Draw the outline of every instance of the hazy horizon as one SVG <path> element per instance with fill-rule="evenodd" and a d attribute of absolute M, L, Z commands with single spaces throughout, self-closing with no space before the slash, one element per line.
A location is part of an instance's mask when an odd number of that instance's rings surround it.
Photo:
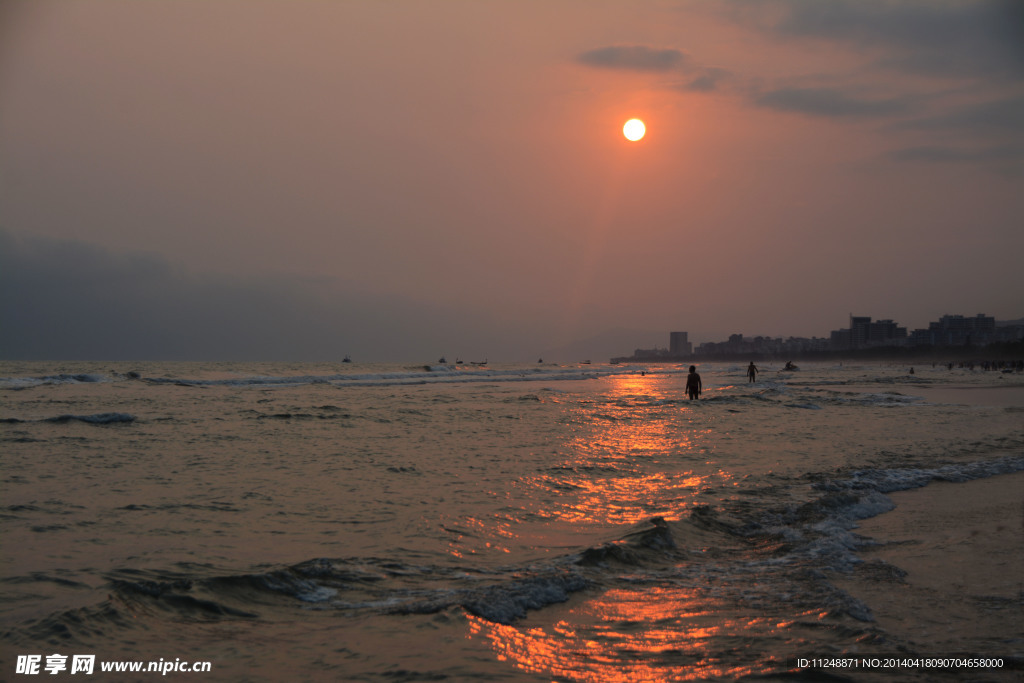
<path fill-rule="evenodd" d="M 1024 316 L 1019 260 L 1024 242 L 1024 4 L 1009 0 L 880 2 L 776 0 L 621 3 L 438 0 L 420 3 L 42 1 L 0 4 L 0 359 L 390 360 L 530 360 L 563 350 L 570 362 L 593 339 L 595 363 L 613 342 L 612 356 L 667 343 L 670 330 L 686 330 L 695 344 L 729 336 L 825 336 L 859 314 L 916 329 L 945 314 L 989 314 L 1000 320 Z M 633 116 L 646 122 L 647 136 L 629 143 L 620 129 Z"/>

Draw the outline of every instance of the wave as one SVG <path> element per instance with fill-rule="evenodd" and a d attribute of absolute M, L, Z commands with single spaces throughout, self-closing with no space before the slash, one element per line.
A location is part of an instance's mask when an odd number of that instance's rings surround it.
<path fill-rule="evenodd" d="M 526 366 L 496 367 L 443 364 L 410 366 L 374 372 L 347 371 L 342 373 L 310 375 L 257 375 L 208 378 L 167 376 L 161 377 L 144 376 L 137 372 L 102 374 L 65 374 L 30 377 L 16 377 L 0 378 L 0 389 L 17 390 L 57 384 L 117 382 L 143 382 L 155 386 L 210 387 L 291 387 L 321 384 L 346 387 L 488 382 L 529 382 L 586 380 L 615 375 L 630 374 L 682 374 L 682 370 L 674 368 L 652 369 L 640 366 L 595 366 L 577 367 L 545 365 L 540 367 Z"/>
<path fill-rule="evenodd" d="M 84 422 L 90 424 L 108 424 L 132 422 L 136 420 L 135 416 L 127 413 L 110 412 L 90 415 L 77 415 L 67 414 L 51 418 L 44 419 L 48 422 L 64 423 L 74 421 Z"/>
<path fill-rule="evenodd" d="M 24 625 L 0 632 L 0 638 L 3 642 L 28 648 L 44 642 L 51 645 L 99 642 L 111 637 L 115 631 L 129 631 L 137 627 L 137 616 L 125 609 L 120 609 L 109 600 L 98 605 L 72 609 L 51 615 Z"/>
<path fill-rule="evenodd" d="M 482 369 L 474 368 L 466 369 L 450 366 L 427 366 L 416 371 L 306 376 L 266 376 L 222 379 L 142 378 L 150 384 L 171 384 L 200 387 L 227 386 L 297 386 L 315 384 L 326 384 L 345 387 L 485 382 L 522 382 L 587 380 L 606 376 L 640 372 L 634 368 L 584 369 Z"/>
<path fill-rule="evenodd" d="M 821 483 L 815 485 L 819 490 L 834 491 L 871 489 L 885 493 L 922 487 L 933 481 L 964 482 L 1024 470 L 1024 455 L 1015 455 L 992 460 L 950 464 L 927 468 L 869 469 L 854 472 L 848 479 Z"/>
<path fill-rule="evenodd" d="M 125 603 L 132 612 L 172 613 L 176 619 L 260 619 L 267 610 L 298 609 L 391 615 L 433 614 L 455 608 L 494 623 L 513 624 L 531 611 L 566 601 L 574 593 L 585 591 L 601 592 L 611 587 L 670 581 L 713 586 L 718 593 L 741 601 L 748 599 L 747 578 L 762 586 L 782 585 L 795 586 L 812 578 L 816 585 L 810 598 L 861 621 L 871 621 L 870 612 L 863 604 L 830 585 L 819 573 L 806 574 L 809 569 L 842 569 L 856 561 L 853 550 L 863 544 L 848 533 L 850 519 L 862 519 L 891 509 L 892 503 L 879 492 L 828 492 L 815 502 L 786 512 L 787 518 L 758 523 L 710 506 L 694 506 L 684 518 L 670 523 L 659 516 L 634 526 L 623 535 L 560 557 L 522 565 L 488 568 L 442 564 L 412 564 L 387 558 L 319 558 L 265 572 L 197 578 L 178 576 L 161 577 L 125 569 L 110 578 L 111 600 Z M 779 542 L 764 543 L 766 535 Z"/>
<path fill-rule="evenodd" d="M 865 623 L 874 619 L 868 606 L 836 587 L 831 578 L 833 572 L 846 573 L 865 563 L 857 553 L 874 542 L 855 533 L 858 521 L 892 510 L 894 505 L 886 493 L 923 486 L 932 481 L 964 481 L 1024 470 L 1024 454 L 977 462 L 940 465 L 928 468 L 865 469 L 794 488 L 811 496 L 769 509 L 766 504 L 775 494 L 739 501 L 691 507 L 677 522 L 655 517 L 603 542 L 561 556 L 501 567 L 407 561 L 384 557 L 319 558 L 249 573 L 219 575 L 207 565 L 183 566 L 176 573 L 125 569 L 106 574 L 108 599 L 99 605 L 61 612 L 3 635 L 22 642 L 81 642 L 111 637 L 110 630 L 140 628 L 139 617 L 195 621 L 278 619 L 283 609 L 394 615 L 431 614 L 455 608 L 494 623 L 513 624 L 531 611 L 568 600 L 573 593 L 644 586 L 672 586 L 742 607 L 782 600 L 797 613 L 823 611 Z M 896 567 L 877 567 L 895 578 L 900 573 Z"/>
<path fill-rule="evenodd" d="M 83 643 L 113 637 L 112 631 L 147 627 L 139 619 L 203 621 L 274 619 L 280 610 L 363 612 L 384 615 L 432 614 L 455 608 L 495 623 L 510 624 L 524 617 L 528 612 L 567 600 L 571 594 L 596 586 L 625 566 L 636 568 L 676 559 L 678 544 L 666 521 L 657 519 L 635 527 L 624 537 L 555 559 L 521 565 L 492 568 L 438 564 L 413 564 L 388 558 L 320 558 L 256 573 L 209 576 L 209 566 L 197 566 L 172 573 L 123 568 L 108 575 L 103 603 L 59 612 L 3 633 L 2 639 L 18 642 Z M 24 577 L 24 581 L 39 581 L 41 577 Z"/>
<path fill-rule="evenodd" d="M 115 578 L 110 582 L 119 599 L 137 603 L 154 603 L 159 609 L 177 611 L 182 617 L 215 616 L 229 618 L 258 616 L 259 608 L 299 603 L 307 609 L 374 612 L 381 614 L 430 614 L 458 607 L 473 615 L 498 623 L 508 624 L 524 617 L 528 611 L 567 600 L 571 593 L 584 590 L 598 582 L 594 575 L 605 571 L 610 564 L 643 565 L 653 557 L 662 558 L 677 547 L 666 522 L 656 518 L 620 539 L 543 563 L 490 569 L 441 565 L 413 565 L 382 558 L 319 558 L 269 572 L 198 579 L 176 578 L 165 580 Z"/>
<path fill-rule="evenodd" d="M 19 390 L 50 385 L 89 384 L 108 382 L 113 380 L 113 376 L 91 373 L 80 373 L 74 374 L 63 373 L 36 377 L 0 378 L 0 387 L 12 390 Z"/>
<path fill-rule="evenodd" d="M 134 512 L 135 511 L 153 511 L 162 512 L 182 510 L 192 510 L 212 512 L 239 512 L 243 510 L 228 503 L 214 501 L 208 504 L 190 503 L 168 503 L 155 505 L 141 504 L 128 504 L 114 509 Z"/>
<path fill-rule="evenodd" d="M 157 386 L 176 386 L 192 388 L 233 387 L 293 387 L 315 385 L 328 385 L 338 387 L 362 387 L 439 384 L 582 381 L 620 375 L 640 375 L 653 377 L 686 376 L 687 366 L 634 364 L 628 365 L 512 365 L 496 366 L 440 364 L 351 367 L 337 373 L 288 375 L 284 374 L 255 375 L 235 374 L 224 376 L 229 370 L 225 369 L 216 377 L 148 376 L 136 371 L 98 373 L 65 373 L 39 376 L 0 378 L 0 389 L 17 390 L 60 384 L 83 384 L 136 382 Z M 921 401 L 917 396 L 904 396 L 885 386 L 937 384 L 942 380 L 910 376 L 861 375 L 855 378 L 831 378 L 814 375 L 760 379 L 756 384 L 734 383 L 731 377 L 735 368 L 703 363 L 700 368 L 705 375 L 705 384 L 719 382 L 724 393 L 705 391 L 702 401 L 722 402 L 731 400 L 754 401 L 775 401 L 788 396 L 796 386 L 824 395 L 823 399 L 827 404 L 854 403 L 897 405 Z M 819 402 L 813 401 L 793 406 L 806 408 Z M 868 386 L 879 387 L 877 391 L 863 391 Z"/>
<path fill-rule="evenodd" d="M 927 468 L 868 469 L 853 472 L 845 478 L 828 480 L 812 484 L 811 489 L 819 494 L 812 500 L 765 512 L 741 531 L 746 535 L 774 540 L 787 562 L 809 563 L 819 568 L 845 572 L 862 562 L 856 552 L 872 542 L 854 533 L 858 522 L 892 510 L 896 506 L 886 493 L 923 487 L 933 481 L 963 482 L 998 475 L 1024 471 L 1024 455 L 1015 455 L 991 460 L 950 464 Z"/>
<path fill-rule="evenodd" d="M 39 422 L 55 423 L 82 422 L 89 424 L 102 425 L 134 422 L 137 418 L 133 415 L 127 413 L 111 412 L 85 415 L 66 414 L 47 418 L 36 419 L 8 418 L 0 419 L 0 423 L 15 424 Z"/>

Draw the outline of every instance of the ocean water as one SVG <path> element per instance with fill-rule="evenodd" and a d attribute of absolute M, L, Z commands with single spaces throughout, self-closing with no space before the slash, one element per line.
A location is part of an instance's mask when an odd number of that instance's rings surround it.
<path fill-rule="evenodd" d="M 95 655 L 97 680 L 153 680 L 155 673 L 100 673 L 100 661 L 210 662 L 208 673 L 169 673 L 168 680 L 239 681 L 651 681 L 815 678 L 794 668 L 798 658 L 959 653 L 1024 659 L 1024 627 L 996 638 L 951 632 L 947 642 L 926 642 L 883 630 L 864 601 L 840 588 L 840 578 L 867 572 L 900 591 L 900 570 L 862 556 L 875 540 L 858 534 L 857 522 L 893 509 L 889 493 L 939 480 L 964 481 L 1024 470 L 1024 412 L 1021 374 L 863 363 L 805 364 L 792 373 L 767 365 L 756 383 L 747 383 L 744 364 L 701 364 L 705 392 L 697 402 L 686 399 L 682 366 L 532 365 L 451 366 L 134 363 L 1 363 L 0 368 L 0 680 L 33 680 L 18 669 L 32 655 Z M 958 674 L 904 670 L 886 677 L 932 681 Z M 985 680 L 1014 680 L 1019 670 L 991 673 Z M 989 601 L 977 610 L 1022 609 Z"/>

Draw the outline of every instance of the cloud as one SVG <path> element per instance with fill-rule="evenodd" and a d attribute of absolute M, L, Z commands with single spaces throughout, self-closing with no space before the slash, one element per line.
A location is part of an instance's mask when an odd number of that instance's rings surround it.
<path fill-rule="evenodd" d="M 891 152 L 889 158 L 898 162 L 953 165 L 981 165 L 1009 178 L 1024 176 L 1024 145 L 1003 145 L 980 147 L 956 147 L 941 145 L 921 145 L 923 146 L 908 147 Z"/>
<path fill-rule="evenodd" d="M 660 49 L 637 45 L 632 46 L 612 46 L 595 49 L 583 53 L 577 58 L 580 63 L 596 68 L 655 73 L 680 72 L 686 75 L 687 81 L 670 87 L 679 91 L 704 93 L 718 91 L 722 83 L 732 77 L 732 73 L 724 68 L 703 66 L 693 62 L 687 53 L 677 49 L 665 48 Z"/>
<path fill-rule="evenodd" d="M 682 87 L 683 90 L 698 92 L 711 92 L 717 89 L 717 79 L 716 79 L 706 74 L 696 78 L 683 86 Z"/>
<path fill-rule="evenodd" d="M 696 92 L 710 92 L 717 91 L 721 83 L 732 76 L 731 72 L 717 67 L 704 67 L 700 69 L 696 78 L 685 84 L 679 88 L 685 91 Z"/>
<path fill-rule="evenodd" d="M 865 2 L 861 0 L 831 0 L 824 2 L 789 0 L 777 4 L 783 8 L 783 15 L 770 29 L 782 36 L 817 37 L 850 43 L 859 47 L 880 48 L 889 53 L 878 61 L 880 65 L 908 72 L 937 76 L 979 76 L 1018 79 L 1024 76 L 1024 4 L 1018 0 L 956 0 L 945 2 L 922 0 L 898 2 Z"/>
<path fill-rule="evenodd" d="M 1018 96 L 992 100 L 962 107 L 951 112 L 920 118 L 900 124 L 902 128 L 939 131 L 964 130 L 979 133 L 991 133 L 1016 132 L 1024 134 L 1024 97 Z"/>
<path fill-rule="evenodd" d="M 1005 176 L 1017 177 L 1024 174 L 1024 96 L 990 100 L 955 109 L 902 121 L 892 126 L 893 130 L 917 134 L 923 138 L 923 144 L 908 146 L 893 152 L 889 158 L 902 162 L 919 162 L 949 164 L 981 164 Z"/>
<path fill-rule="evenodd" d="M 686 60 L 686 54 L 680 50 L 672 49 L 657 49 L 639 45 L 632 46 L 612 46 L 594 49 L 583 53 L 578 57 L 578 61 L 591 67 L 646 72 L 664 72 L 679 68 Z"/>
<path fill-rule="evenodd" d="M 867 99 L 852 97 L 837 89 L 829 88 L 782 88 L 758 94 L 754 100 L 757 105 L 778 110 L 832 118 L 870 118 L 885 117 L 904 112 L 908 107 L 908 102 L 900 98 L 876 99 Z"/>
<path fill-rule="evenodd" d="M 954 163 L 969 163 L 999 161 L 1014 161 L 1018 162 L 1024 159 L 1024 146 L 996 146 L 973 149 L 934 145 L 936 146 L 924 146 L 910 147 L 894 151 L 890 157 L 898 161 Z"/>

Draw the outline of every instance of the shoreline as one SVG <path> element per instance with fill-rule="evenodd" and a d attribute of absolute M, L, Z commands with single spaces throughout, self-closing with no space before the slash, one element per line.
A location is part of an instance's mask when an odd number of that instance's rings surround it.
<path fill-rule="evenodd" d="M 931 403 L 993 407 L 1002 407 L 1008 409 L 1024 409 L 1024 383 L 1014 382 L 1003 384 L 973 384 L 960 383 L 943 385 L 907 384 L 901 386 L 901 392 L 920 397 L 927 403 Z"/>
<path fill-rule="evenodd" d="M 834 583 L 869 606 L 878 627 L 903 646 L 922 656 L 956 653 L 1006 658 L 1018 667 L 1024 659 L 1024 513 L 1024 471 L 963 482 L 935 481 L 921 488 L 888 494 L 896 505 L 895 509 L 859 523 L 856 533 L 877 543 L 858 550 L 864 562 L 848 576 L 839 577 Z M 1010 668 L 1004 673 L 1017 676 L 1021 671 Z"/>

